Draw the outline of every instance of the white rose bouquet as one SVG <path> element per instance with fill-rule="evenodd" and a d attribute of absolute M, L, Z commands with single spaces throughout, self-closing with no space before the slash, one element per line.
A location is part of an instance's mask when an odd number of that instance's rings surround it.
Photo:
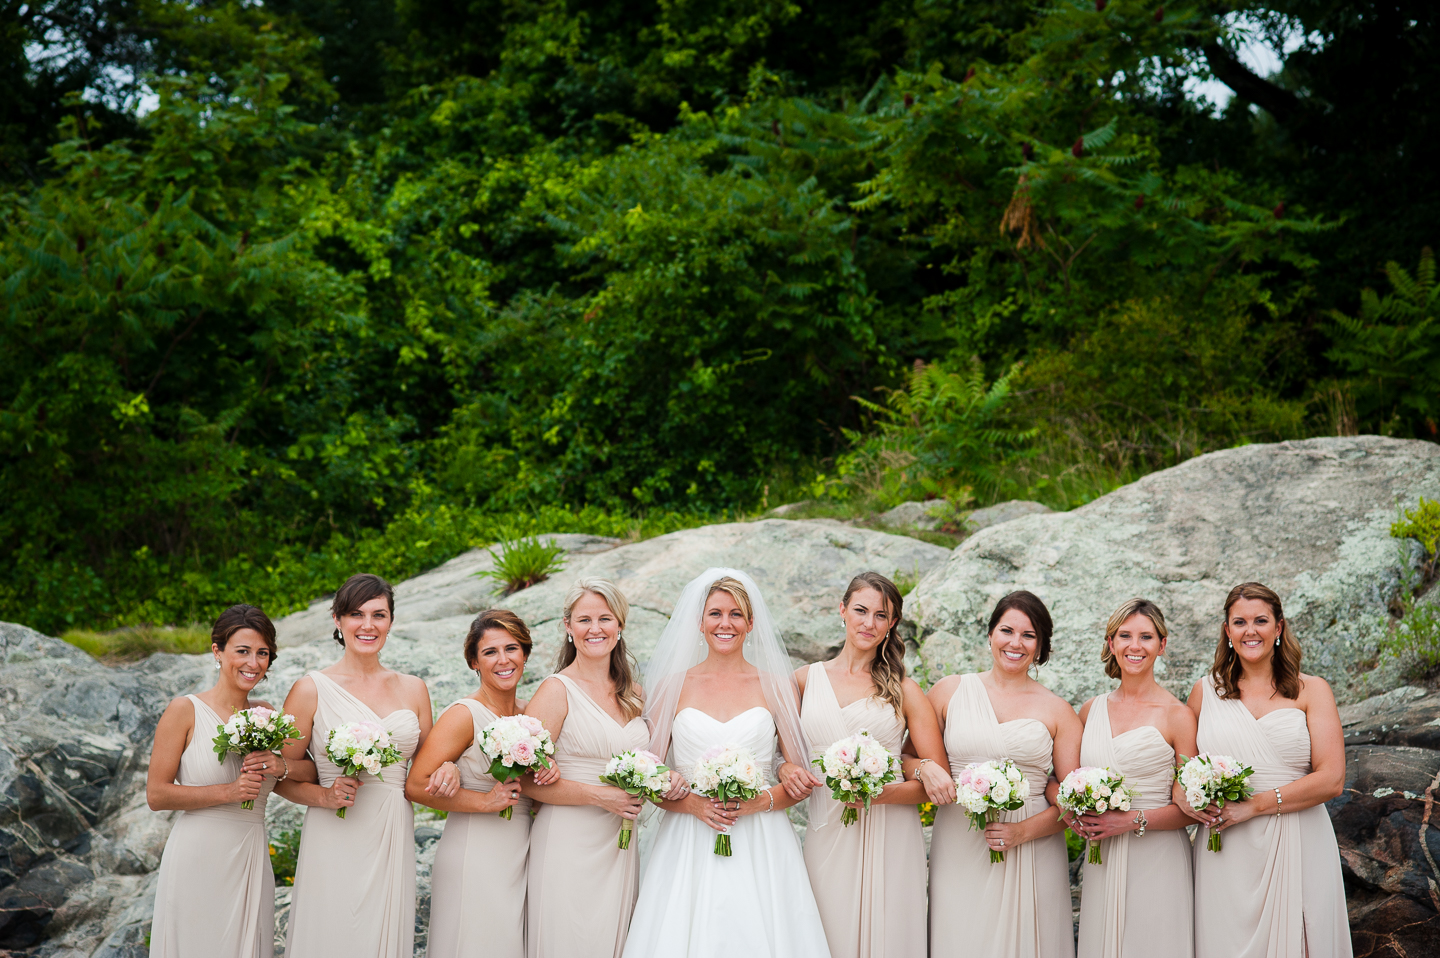
<path fill-rule="evenodd" d="M 965 808 L 970 816 L 972 829 L 983 830 L 987 824 L 996 820 L 1000 811 L 1021 809 L 1030 795 L 1030 784 L 1016 765 L 1009 760 L 993 761 L 968 765 L 956 777 L 957 803 Z M 991 864 L 1005 862 L 1005 852 L 990 849 Z"/>
<path fill-rule="evenodd" d="M 662 763 L 659 757 L 648 751 L 625 751 L 609 759 L 605 772 L 599 777 L 600 783 L 620 788 L 631 794 L 658 804 L 670 785 L 670 769 Z M 617 844 L 620 849 L 628 849 L 633 831 L 633 821 L 623 818 Z"/>
<path fill-rule="evenodd" d="M 1223 809 L 1226 802 L 1242 801 L 1253 795 L 1253 789 L 1246 781 L 1254 769 L 1229 756 L 1201 753 L 1177 767 L 1176 776 L 1185 792 L 1187 802 L 1196 812 L 1213 804 Z M 1207 850 L 1219 852 L 1222 846 L 1221 834 L 1211 828 L 1207 842 Z"/>
<path fill-rule="evenodd" d="M 811 761 L 825 774 L 825 783 L 831 789 L 834 800 L 846 803 L 863 802 L 867 812 L 873 798 L 881 792 L 885 785 L 898 780 L 902 772 L 902 762 L 869 734 L 867 730 L 861 730 L 857 735 L 837 741 L 827 748 L 822 757 Z M 847 827 L 858 820 L 858 809 L 846 806 L 841 817 L 842 826 Z"/>
<path fill-rule="evenodd" d="M 230 719 L 217 727 L 217 734 L 213 740 L 213 747 L 219 762 L 223 763 L 228 754 L 246 754 L 256 751 L 279 753 L 287 741 L 298 739 L 300 735 L 292 715 L 280 713 L 263 706 L 256 706 L 248 709 L 234 711 Z M 240 804 L 246 810 L 254 808 L 254 800 L 246 800 Z"/>
<path fill-rule="evenodd" d="M 536 768 L 551 768 L 549 756 L 553 755 L 555 747 L 549 733 L 538 719 L 527 715 L 504 716 L 486 726 L 478 737 L 477 744 L 491 763 L 489 773 L 499 784 L 513 781 Z M 501 818 L 509 820 L 513 818 L 513 806 L 509 806 L 498 813 Z"/>
<path fill-rule="evenodd" d="M 763 773 L 757 760 L 749 750 L 735 745 L 716 746 L 705 753 L 695 767 L 692 788 L 696 793 L 724 802 L 732 799 L 747 800 L 754 798 L 765 785 Z M 727 833 L 717 835 L 713 852 L 726 858 L 732 855 L 731 836 Z"/>
<path fill-rule="evenodd" d="M 393 745 L 388 731 L 379 723 L 367 721 L 344 723 L 331 729 L 327 738 L 326 753 L 330 761 L 339 767 L 342 775 L 356 777 L 363 771 L 383 780 L 381 769 L 402 760 L 402 753 Z M 336 810 L 337 818 L 346 818 L 346 807 L 341 807 Z"/>
<path fill-rule="evenodd" d="M 1124 783 L 1124 775 L 1107 767 L 1081 766 L 1070 772 L 1059 785 L 1057 801 L 1059 807 L 1074 814 L 1101 814 L 1110 809 L 1129 811 L 1131 804 L 1138 796 L 1138 791 Z M 1089 848 L 1088 863 L 1103 864 L 1099 840 L 1088 841 Z"/>

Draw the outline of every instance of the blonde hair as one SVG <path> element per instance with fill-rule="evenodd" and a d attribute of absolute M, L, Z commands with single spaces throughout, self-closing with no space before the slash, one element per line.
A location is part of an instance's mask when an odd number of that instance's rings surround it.
<path fill-rule="evenodd" d="M 711 584 L 707 592 L 705 605 L 708 605 L 709 597 L 718 592 L 723 592 L 730 596 L 737 604 L 749 623 L 754 621 L 753 605 L 745 587 L 738 579 L 726 576 L 716 580 Z M 702 604 L 702 617 L 704 607 Z"/>
<path fill-rule="evenodd" d="M 629 611 L 628 601 L 617 585 L 608 579 L 597 577 L 585 577 L 576 581 L 566 596 L 563 607 L 561 630 L 562 636 L 567 636 L 572 611 L 576 603 L 588 593 L 601 597 L 619 624 L 619 638 L 610 655 L 609 676 L 615 688 L 615 695 L 622 712 L 628 720 L 638 717 L 644 708 L 641 686 L 635 675 L 638 667 L 628 652 L 623 634 Z M 578 654 L 575 642 L 562 642 L 555 671 L 560 671 L 573 662 Z"/>
<path fill-rule="evenodd" d="M 1111 646 L 1111 642 L 1124 622 L 1132 616 L 1138 614 L 1145 616 L 1150 620 L 1158 636 L 1163 640 L 1168 638 L 1168 631 L 1163 614 L 1157 605 L 1149 600 L 1137 597 L 1126 601 L 1112 613 L 1108 620 L 1100 656 L 1106 675 L 1114 680 L 1121 677 L 1121 669 Z"/>

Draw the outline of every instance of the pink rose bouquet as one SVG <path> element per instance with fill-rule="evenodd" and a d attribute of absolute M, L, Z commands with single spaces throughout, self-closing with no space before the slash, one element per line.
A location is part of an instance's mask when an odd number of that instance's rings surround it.
<path fill-rule="evenodd" d="M 489 773 L 499 784 L 514 781 L 537 768 L 551 768 L 550 756 L 554 755 L 554 746 L 549 733 L 538 719 L 527 715 L 513 715 L 499 718 L 482 729 L 476 740 L 478 746 L 491 763 Z M 513 818 L 513 805 L 498 813 L 501 818 L 509 820 Z"/>

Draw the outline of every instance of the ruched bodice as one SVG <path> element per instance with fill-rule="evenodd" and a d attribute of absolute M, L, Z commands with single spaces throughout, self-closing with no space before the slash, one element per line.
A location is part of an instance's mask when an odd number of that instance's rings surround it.
<path fill-rule="evenodd" d="M 953 777 L 968 764 L 1004 759 L 1012 761 L 1020 768 L 1030 785 L 1030 797 L 1023 809 L 1001 813 L 1001 821 L 1020 821 L 1048 805 L 1043 794 L 1052 767 L 1054 743 L 1047 726 L 1035 718 L 1021 718 L 1000 724 L 979 674 L 961 675 L 961 680 L 948 705 L 944 739 Z"/>
<path fill-rule="evenodd" d="M 568 714 L 560 736 L 556 741 L 555 759 L 559 765 L 562 777 L 568 780 L 594 783 L 603 772 L 610 758 L 625 751 L 643 749 L 648 743 L 649 736 L 643 719 L 637 716 L 622 726 L 602 708 L 576 683 L 568 676 L 557 674 L 555 678 L 567 686 Z"/>
<path fill-rule="evenodd" d="M 489 792 L 496 784 L 496 780 L 489 774 L 490 762 L 481 749 L 479 743 L 479 738 L 484 729 L 499 718 L 482 704 L 472 698 L 456 700 L 449 708 L 464 707 L 470 714 L 473 730 L 471 743 L 455 762 L 460 778 L 462 788 L 477 792 Z M 530 799 L 522 796 L 516 807 L 520 811 L 528 811 L 532 804 Z"/>
<path fill-rule="evenodd" d="M 354 803 L 341 820 L 332 809 L 311 806 L 306 813 L 292 896 L 287 958 L 312 958 L 343 953 L 354 958 L 409 958 L 413 950 L 415 902 L 415 856 L 412 807 L 403 793 L 410 759 L 419 745 L 419 718 L 410 709 L 398 709 L 381 718 L 372 708 L 321 671 L 308 673 L 316 690 L 316 707 L 308 749 L 323 787 L 331 786 L 341 770 L 325 754 L 330 730 L 350 722 L 379 722 L 403 757 L 376 776 L 362 772 Z"/>
<path fill-rule="evenodd" d="M 161 859 L 150 939 L 150 958 L 185 958 L 201 954 L 218 958 L 269 958 L 273 953 L 274 921 L 274 889 L 264 817 L 273 779 L 267 776 L 252 809 L 244 809 L 239 802 L 182 811 L 175 821 Z M 195 714 L 191 738 L 182 754 L 175 782 L 189 787 L 229 784 L 239 778 L 243 757 L 231 753 L 218 762 L 211 743 L 224 719 L 196 695 L 188 695 Z"/>
<path fill-rule="evenodd" d="M 1075 952 L 1064 836 L 1055 833 L 1005 850 L 1005 862 L 990 864 L 983 832 L 971 829 L 969 818 L 959 805 L 937 807 L 930 855 L 930 953 L 933 958 L 964 958 L 976 954 L 1004 955 L 1008 958 L 1070 958 Z M 1018 822 L 1049 809 L 1044 790 L 1053 762 L 1053 739 L 1045 723 L 1028 717 L 1000 724 L 979 674 L 963 674 L 946 708 L 944 740 L 953 775 L 968 764 L 1009 758 L 1021 769 L 1031 788 L 1024 808 L 999 813 L 998 821 Z"/>
<path fill-rule="evenodd" d="M 811 793 L 804 856 L 832 958 L 925 958 L 927 947 L 925 916 L 926 857 L 919 817 L 912 805 L 875 804 L 848 827 L 841 822 L 844 809 L 822 786 Z M 888 701 L 872 695 L 840 707 L 824 663 L 809 666 L 801 710 L 801 728 L 817 759 L 836 741 L 864 731 L 897 756 L 907 731 L 904 719 Z"/>
<path fill-rule="evenodd" d="M 1149 831 L 1144 838 L 1128 832 L 1101 841 L 1102 863 L 1085 862 L 1079 938 L 1079 958 L 1189 958 L 1193 955 L 1191 854 L 1188 837 L 1183 830 Z M 1081 765 L 1112 768 L 1138 793 L 1131 806 L 1132 813 L 1160 808 L 1171 803 L 1175 752 L 1159 729 L 1146 724 L 1114 736 L 1108 712 L 1109 696 L 1101 695 L 1091 702 L 1082 738 Z"/>
<path fill-rule="evenodd" d="M 1262 815 L 1223 830 L 1223 848 L 1219 853 L 1207 851 L 1208 830 L 1202 827 L 1196 837 L 1194 857 L 1196 958 L 1348 958 L 1352 954 L 1338 848 L 1328 813 L 1321 804 L 1301 811 Z M 1257 792 L 1284 787 L 1311 772 L 1311 740 L 1305 712 L 1293 707 L 1280 708 L 1256 719 L 1240 699 L 1221 699 L 1210 676 L 1202 680 L 1202 704 L 1196 739 L 1201 752 L 1229 755 L 1255 769 L 1248 782 Z"/>

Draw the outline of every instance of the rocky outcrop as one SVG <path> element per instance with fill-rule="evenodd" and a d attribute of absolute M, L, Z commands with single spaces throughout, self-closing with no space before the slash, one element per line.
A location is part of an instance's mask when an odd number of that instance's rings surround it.
<path fill-rule="evenodd" d="M 1099 647 L 1108 614 L 1127 597 L 1144 596 L 1157 601 L 1166 613 L 1171 635 L 1161 679 L 1182 698 L 1213 657 L 1224 596 L 1237 583 L 1257 579 L 1277 590 L 1305 648 L 1304 668 L 1329 680 L 1344 701 L 1394 686 L 1398 676 L 1382 668 L 1371 673 L 1390 598 L 1396 593 L 1401 565 L 1415 559 L 1410 547 L 1388 536 L 1398 506 L 1440 496 L 1440 444 L 1362 436 L 1243 447 L 1209 454 L 1144 478 L 1072 512 L 1030 515 L 976 532 L 918 586 L 908 607 L 925 633 L 921 659 L 934 675 L 989 666 L 983 627 L 996 599 L 1013 589 L 1032 589 L 1048 603 L 1055 621 L 1054 653 L 1040 680 L 1076 704 L 1108 687 L 1099 663 Z"/>

